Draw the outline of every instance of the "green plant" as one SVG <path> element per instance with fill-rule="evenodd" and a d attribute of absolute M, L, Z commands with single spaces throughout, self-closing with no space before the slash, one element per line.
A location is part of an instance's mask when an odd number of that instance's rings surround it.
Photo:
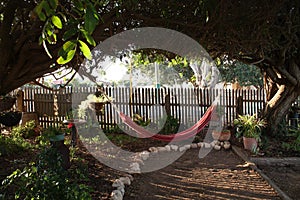
<path fill-rule="evenodd" d="M 62 159 L 59 154 L 55 148 L 49 148 L 42 151 L 39 155 L 36 163 L 32 162 L 22 170 L 18 169 L 15 171 L 5 179 L 3 181 L 1 186 L 1 190 L 6 191 L 15 190 L 14 196 L 12 196 L 8 193 L 4 193 L 4 197 L 7 199 L 39 199 L 43 200 L 52 199 L 63 199 L 68 200 L 75 199 L 82 200 L 87 199 L 91 199 L 90 193 L 91 189 L 86 185 L 82 182 L 88 180 L 87 175 L 84 173 L 86 170 L 79 168 L 68 171 L 62 167 Z"/>
<path fill-rule="evenodd" d="M 13 128 L 11 134 L 15 136 L 19 136 L 25 138 L 31 138 L 40 134 L 41 129 L 42 128 L 38 126 L 34 120 L 29 120 L 31 121 L 26 122 L 24 126 L 20 125 L 16 127 Z"/>
<path fill-rule="evenodd" d="M 50 141 L 48 140 L 53 140 L 62 139 L 65 131 L 61 128 L 63 127 L 57 127 L 49 126 L 49 127 L 43 130 L 41 134 L 41 135 L 36 138 L 36 142 L 40 144 L 41 146 L 45 146 L 49 145 Z"/>
<path fill-rule="evenodd" d="M 34 146 L 23 138 L 19 136 L 6 136 L 0 135 L 0 156 L 5 155 L 9 155 L 17 153 L 23 152 L 26 150 L 28 150 L 34 148 Z"/>
<path fill-rule="evenodd" d="M 133 117 L 133 121 L 139 125 L 142 126 L 146 126 L 150 124 L 151 120 L 152 119 L 146 119 L 138 114 L 134 114 Z"/>
<path fill-rule="evenodd" d="M 300 124 L 298 128 L 294 128 L 289 130 L 289 134 L 287 136 L 289 140 L 289 142 L 284 142 L 282 143 L 282 147 L 288 150 L 290 150 L 300 153 Z"/>
<path fill-rule="evenodd" d="M 239 115 L 239 117 L 238 118 L 234 120 L 234 125 L 235 125 L 237 129 L 236 134 L 237 137 L 241 137 L 241 136 L 249 138 L 254 138 L 258 141 L 262 140 L 261 139 L 261 135 L 262 129 L 266 124 L 264 120 L 262 119 L 257 119 L 256 115 Z"/>
<path fill-rule="evenodd" d="M 170 115 L 168 115 L 164 124 L 163 125 L 163 127 L 159 133 L 162 134 L 172 134 L 177 132 L 179 128 L 180 124 L 179 120 L 174 117 Z M 163 123 L 164 121 L 159 121 L 159 123 Z"/>
<path fill-rule="evenodd" d="M 91 106 L 91 103 L 106 103 L 112 100 L 112 98 L 107 96 L 107 95 L 96 93 L 97 94 L 92 94 L 88 95 L 86 100 L 82 101 L 79 106 L 77 112 L 79 118 L 85 118 L 87 109 Z"/>
<path fill-rule="evenodd" d="M 47 136 L 49 138 L 59 135 L 65 134 L 64 133 L 64 132 L 62 128 L 60 127 L 56 127 L 50 126 L 43 131 L 43 135 Z"/>

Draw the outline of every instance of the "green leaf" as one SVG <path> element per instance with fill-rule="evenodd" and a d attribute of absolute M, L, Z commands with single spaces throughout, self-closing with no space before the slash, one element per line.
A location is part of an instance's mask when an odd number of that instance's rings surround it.
<path fill-rule="evenodd" d="M 96 46 L 96 43 L 92 36 L 86 31 L 83 29 L 81 29 L 81 31 L 86 40 L 90 45 L 95 46 Z"/>
<path fill-rule="evenodd" d="M 62 23 L 59 17 L 57 16 L 52 16 L 51 20 L 52 20 L 53 25 L 57 27 L 58 29 L 62 29 Z"/>
<path fill-rule="evenodd" d="M 90 50 L 88 46 L 83 41 L 79 40 L 80 45 L 79 46 L 80 49 L 85 57 L 90 60 L 92 59 L 92 55 Z"/>
<path fill-rule="evenodd" d="M 65 52 L 67 52 L 76 48 L 76 45 L 77 47 L 76 41 L 68 41 L 65 43 L 64 44 L 62 48 Z"/>
<path fill-rule="evenodd" d="M 67 40 L 76 34 L 78 29 L 74 28 L 67 30 L 64 34 L 62 40 L 65 41 Z"/>
<path fill-rule="evenodd" d="M 76 50 L 76 49 L 72 50 L 71 50 L 68 52 L 66 57 L 61 56 L 57 59 L 57 63 L 62 65 L 67 63 L 71 61 L 73 58 L 75 54 Z"/>
<path fill-rule="evenodd" d="M 48 1 L 50 5 L 53 9 L 56 9 L 58 5 L 58 0 L 48 0 Z"/>
<path fill-rule="evenodd" d="M 43 8 L 45 11 L 47 16 L 51 16 L 54 11 L 51 9 L 47 1 L 42 1 L 41 3 Z"/>
<path fill-rule="evenodd" d="M 84 9 L 82 2 L 79 0 L 80 1 L 76 0 L 71 1 L 74 3 L 74 7 L 76 7 L 76 9 L 80 10 L 78 11 L 83 11 Z"/>
<path fill-rule="evenodd" d="M 41 21 L 45 21 L 46 20 L 46 16 L 43 12 L 42 9 L 43 11 L 43 0 L 41 3 L 37 5 L 34 9 L 34 11 L 38 16 Z"/>
<path fill-rule="evenodd" d="M 97 13 L 94 7 L 90 2 L 87 6 L 86 10 L 85 15 L 84 27 L 86 31 L 90 34 L 92 34 L 95 29 L 96 25 L 98 24 L 99 18 Z"/>
<path fill-rule="evenodd" d="M 76 51 L 77 44 L 76 41 L 67 41 L 62 47 L 59 51 L 58 54 L 63 59 L 67 60 L 69 52 L 74 50 Z"/>

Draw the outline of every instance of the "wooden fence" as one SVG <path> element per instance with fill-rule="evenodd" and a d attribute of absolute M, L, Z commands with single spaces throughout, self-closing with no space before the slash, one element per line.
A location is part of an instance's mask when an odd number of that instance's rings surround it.
<path fill-rule="evenodd" d="M 121 122 L 116 109 L 130 116 L 134 114 L 138 114 L 146 119 L 151 119 L 152 123 L 160 120 L 162 116 L 170 115 L 176 118 L 183 124 L 188 126 L 199 120 L 207 108 L 211 105 L 213 101 L 218 101 L 218 105 L 222 106 L 224 114 L 223 122 L 225 126 L 233 124 L 233 120 L 240 114 L 254 114 L 258 113 L 263 109 L 265 102 L 265 97 L 264 90 L 245 90 L 239 89 L 235 90 L 227 89 L 215 89 L 211 90 L 205 89 L 179 88 L 133 88 L 131 97 L 130 89 L 126 87 L 105 87 L 103 89 L 107 95 L 113 98 L 113 105 L 108 102 L 105 106 L 103 114 L 99 115 L 98 119 L 103 128 L 106 129 Z M 23 88 L 25 112 L 37 112 L 41 125 L 45 127 L 62 122 L 72 110 L 77 109 L 81 101 L 86 99 L 87 95 L 94 93 L 97 89 L 94 87 L 81 87 L 77 88 L 67 87 L 56 92 L 40 88 Z"/>

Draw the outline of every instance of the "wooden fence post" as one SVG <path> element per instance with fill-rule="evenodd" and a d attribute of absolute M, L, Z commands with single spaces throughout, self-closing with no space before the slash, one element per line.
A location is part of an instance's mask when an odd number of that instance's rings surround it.
<path fill-rule="evenodd" d="M 24 92 L 22 90 L 18 90 L 17 95 L 17 103 L 16 107 L 17 111 L 22 112 L 26 111 L 25 110 L 24 103 Z"/>
<path fill-rule="evenodd" d="M 237 96 L 237 103 L 236 112 L 237 116 L 236 114 L 237 118 L 239 115 L 243 115 L 243 96 L 239 96 L 238 98 Z"/>

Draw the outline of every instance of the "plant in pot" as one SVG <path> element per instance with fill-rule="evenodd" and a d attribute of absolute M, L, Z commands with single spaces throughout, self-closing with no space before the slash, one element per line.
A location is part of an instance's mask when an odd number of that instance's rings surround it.
<path fill-rule="evenodd" d="M 228 141 L 230 139 L 231 135 L 231 131 L 228 129 L 224 129 L 220 131 L 215 131 L 217 130 L 212 131 L 212 136 L 214 140 L 224 141 Z"/>
<path fill-rule="evenodd" d="M 106 103 L 111 101 L 111 98 L 103 94 L 100 94 L 96 92 L 97 93 L 88 95 L 86 100 L 82 101 L 80 105 L 79 106 L 78 113 L 78 117 L 83 119 L 86 114 L 86 110 L 89 108 L 92 110 L 96 111 L 96 114 L 99 115 L 103 112 L 104 106 Z"/>
<path fill-rule="evenodd" d="M 256 115 L 239 115 L 239 117 L 238 118 L 234 120 L 234 124 L 236 127 L 236 136 L 239 137 L 243 137 L 243 140 L 244 148 L 253 152 L 257 152 L 258 144 L 261 140 L 261 135 L 262 129 L 265 125 L 266 124 L 265 120 L 261 119 L 258 119 Z"/>
<path fill-rule="evenodd" d="M 69 148 L 64 144 L 64 141 L 65 135 L 63 131 L 60 127 L 53 127 L 51 126 L 47 128 L 43 131 L 44 138 L 45 137 L 49 139 L 51 144 L 51 148 L 53 148 L 57 150 L 60 154 L 62 158 L 62 164 L 65 169 L 68 169 L 70 166 L 70 157 L 69 159 L 70 152 Z"/>
<path fill-rule="evenodd" d="M 64 140 L 64 135 L 65 137 L 64 133 L 61 128 L 57 127 L 50 126 L 43 131 L 43 136 L 48 139 L 51 141 L 49 142 L 62 141 Z"/>

